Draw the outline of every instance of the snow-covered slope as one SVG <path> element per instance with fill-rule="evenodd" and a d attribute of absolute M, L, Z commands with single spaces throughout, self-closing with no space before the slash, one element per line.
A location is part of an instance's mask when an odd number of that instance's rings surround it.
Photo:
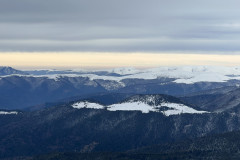
<path fill-rule="evenodd" d="M 120 81 L 124 79 L 156 79 L 161 77 L 168 78 L 172 78 L 177 79 L 173 82 L 179 83 L 183 83 L 190 84 L 198 82 L 224 82 L 229 80 L 234 79 L 240 80 L 240 67 L 233 67 L 211 66 L 180 66 L 178 67 L 162 67 L 142 70 L 138 70 L 133 68 L 121 68 L 110 70 L 107 71 L 110 73 L 116 73 L 121 75 L 123 75 L 119 77 L 113 76 L 102 76 L 94 74 L 89 74 L 73 75 L 75 74 L 67 75 L 61 75 L 64 76 L 78 76 L 89 77 L 91 80 L 96 79 L 102 79 L 107 80 Z M 56 75 L 55 78 L 56 80 Z"/>
<path fill-rule="evenodd" d="M 181 103 L 174 103 L 175 99 L 171 102 L 167 101 L 167 99 L 162 97 L 161 95 L 146 95 L 142 96 L 134 96 L 132 97 L 128 100 L 121 103 L 109 105 L 110 106 L 99 105 L 101 104 L 86 101 L 78 102 L 73 104 L 72 107 L 75 108 L 79 109 L 83 108 L 100 109 L 105 109 L 109 111 L 140 111 L 143 113 L 156 112 L 160 112 L 167 116 L 174 115 L 182 114 L 186 113 L 191 114 L 197 114 L 208 113 L 205 111 L 199 111 Z"/>
<path fill-rule="evenodd" d="M 46 77 L 57 80 L 60 77 L 87 77 L 91 80 L 98 79 L 115 81 L 119 82 L 124 79 L 146 79 L 169 78 L 174 78 L 173 82 L 178 83 L 183 83 L 190 84 L 198 82 L 225 82 L 229 80 L 235 79 L 236 80 L 240 80 L 240 67 L 234 67 L 212 66 L 179 66 L 177 67 L 163 67 L 148 69 L 144 69 L 140 70 L 132 68 L 118 68 L 110 70 L 86 71 L 79 70 L 79 73 L 77 70 L 69 71 L 63 71 L 62 74 L 55 74 L 57 73 L 61 73 L 61 71 L 47 72 L 50 74 L 45 74 L 41 75 L 39 71 L 37 75 L 32 74 L 27 76 Z M 119 74 L 121 76 L 114 76 L 110 74 Z M 105 72 L 110 73 L 108 74 L 100 74 L 101 72 Z M 21 75 L 24 76 L 26 75 Z"/>
<path fill-rule="evenodd" d="M 233 67 L 213 66 L 180 66 L 176 67 L 162 67 L 149 69 L 141 70 L 137 70 L 126 68 L 125 70 L 123 69 L 112 70 L 111 72 L 117 73 L 123 75 L 119 77 L 107 76 L 102 76 L 91 74 L 82 74 L 81 76 L 89 77 L 91 79 L 100 79 L 109 80 L 120 81 L 124 79 L 147 79 L 168 78 L 174 78 L 176 83 L 183 83 L 190 84 L 198 82 L 223 82 L 234 79 L 240 80 L 240 67 Z"/>

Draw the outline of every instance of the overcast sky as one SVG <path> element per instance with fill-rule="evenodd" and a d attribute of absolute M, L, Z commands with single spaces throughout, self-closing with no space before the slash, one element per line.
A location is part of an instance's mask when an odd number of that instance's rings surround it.
<path fill-rule="evenodd" d="M 240 50 L 240 12 L 239 8 L 240 4 L 240 0 L 0 0 L 0 51 L 70 51 L 119 52 L 155 52 L 208 53 L 224 53 L 228 54 L 232 53 L 237 54 Z"/>

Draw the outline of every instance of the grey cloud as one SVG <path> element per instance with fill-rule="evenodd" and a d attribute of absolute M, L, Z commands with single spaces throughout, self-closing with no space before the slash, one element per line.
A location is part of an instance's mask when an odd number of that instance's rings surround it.
<path fill-rule="evenodd" d="M 99 0 L 0 0 L 0 51 L 86 51 L 137 52 L 173 52 L 209 52 L 214 51 L 227 53 L 240 51 L 239 43 L 240 41 L 240 12 L 238 8 L 240 4 L 239 0 L 220 1 L 214 0 L 210 1 L 204 0 L 167 0 Z"/>

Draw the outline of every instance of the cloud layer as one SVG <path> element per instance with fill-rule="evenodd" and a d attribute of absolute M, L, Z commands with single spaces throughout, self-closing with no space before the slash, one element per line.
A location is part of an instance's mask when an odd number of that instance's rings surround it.
<path fill-rule="evenodd" d="M 0 51 L 70 51 L 121 52 L 171 52 L 192 53 L 196 52 L 207 53 L 238 53 L 240 50 L 240 13 L 239 9 L 240 1 L 236 0 L 221 1 L 213 0 L 180 0 L 140 0 L 64 0 L 0 0 Z"/>

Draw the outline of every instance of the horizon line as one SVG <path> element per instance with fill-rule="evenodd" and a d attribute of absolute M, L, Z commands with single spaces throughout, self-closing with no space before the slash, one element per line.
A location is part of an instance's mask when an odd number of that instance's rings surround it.
<path fill-rule="evenodd" d="M 107 53 L 91 52 L 86 53 L 78 52 L 59 52 L 61 53 L 53 52 L 44 53 L 40 52 L 26 52 L 22 53 L 16 52 L 1 53 L 0 51 L 0 66 L 10 66 L 16 68 L 44 68 L 42 69 L 51 68 L 114 68 L 128 67 L 141 68 L 152 68 L 164 66 L 222 66 L 240 66 L 240 55 L 236 54 L 232 55 L 222 54 L 186 54 L 174 53 L 170 54 L 166 53 L 123 53 L 115 53 L 105 52 Z"/>

